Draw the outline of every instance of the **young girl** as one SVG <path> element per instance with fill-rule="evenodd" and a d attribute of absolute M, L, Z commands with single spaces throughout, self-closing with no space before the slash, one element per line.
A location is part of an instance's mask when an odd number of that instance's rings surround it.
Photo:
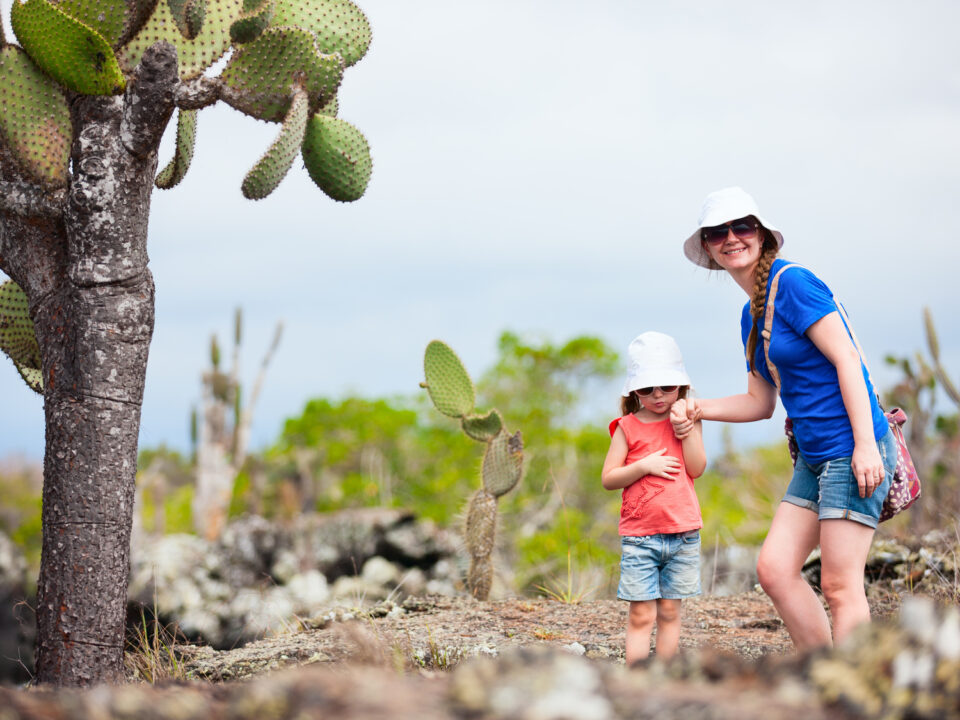
<path fill-rule="evenodd" d="M 664 660 L 676 654 L 679 640 L 681 599 L 700 594 L 700 543 L 701 513 L 692 480 L 705 470 L 706 462 L 699 422 L 694 423 L 683 441 L 676 439 L 670 413 L 674 405 L 685 419 L 685 399 L 690 385 L 677 344 L 669 335 L 647 331 L 633 340 L 629 347 L 629 369 L 621 400 L 622 417 L 610 422 L 611 444 L 602 469 L 602 486 L 608 490 L 623 489 L 619 531 L 622 549 L 621 570 L 618 598 L 631 602 L 625 640 L 627 666 L 648 656 L 653 624 L 657 625 L 656 652 Z"/>

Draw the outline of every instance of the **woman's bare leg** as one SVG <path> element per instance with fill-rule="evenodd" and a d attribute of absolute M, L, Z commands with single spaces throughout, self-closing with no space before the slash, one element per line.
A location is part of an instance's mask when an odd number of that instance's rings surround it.
<path fill-rule="evenodd" d="M 870 611 L 865 594 L 864 569 L 875 529 L 852 520 L 842 519 L 826 519 L 821 522 L 820 538 L 821 546 L 821 588 L 828 604 L 833 621 L 833 634 L 835 642 L 840 642 L 858 625 L 870 621 Z"/>
<path fill-rule="evenodd" d="M 625 660 L 628 667 L 637 661 L 646 658 L 649 654 L 651 633 L 657 617 L 657 601 L 651 600 L 649 601 L 631 601 L 627 625 L 625 649 L 626 656 Z"/>
<path fill-rule="evenodd" d="M 777 510 L 766 539 L 761 549 L 757 570 L 761 586 L 771 599 L 783 621 L 797 649 L 802 651 L 831 644 L 830 624 L 821 602 L 812 588 L 802 577 L 801 569 L 809 554 L 820 542 L 820 522 L 814 511 L 782 501 Z"/>

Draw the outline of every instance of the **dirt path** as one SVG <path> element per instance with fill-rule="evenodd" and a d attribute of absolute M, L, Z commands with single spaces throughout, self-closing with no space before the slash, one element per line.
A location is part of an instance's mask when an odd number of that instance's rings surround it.
<path fill-rule="evenodd" d="M 184 648 L 187 667 L 194 676 L 214 680 L 240 679 L 285 666 L 351 660 L 374 664 L 445 669 L 470 656 L 497 655 L 508 647 L 536 645 L 566 646 L 581 654 L 622 664 L 627 604 L 611 599 L 572 605 L 541 598 L 517 598 L 481 603 L 468 598 L 429 597 L 408 599 L 401 607 L 381 606 L 364 616 L 338 608 L 321 617 L 320 626 L 255 642 L 238 649 L 218 652 L 208 648 Z M 759 591 L 727 597 L 705 597 L 684 601 L 681 651 L 707 647 L 747 659 L 786 654 L 793 650 L 788 635 L 768 598 Z"/>

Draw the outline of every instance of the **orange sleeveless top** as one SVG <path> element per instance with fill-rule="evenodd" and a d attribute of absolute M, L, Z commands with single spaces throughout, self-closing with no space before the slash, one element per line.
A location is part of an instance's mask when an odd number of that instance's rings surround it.
<path fill-rule="evenodd" d="M 666 454 L 680 459 L 681 469 L 675 480 L 668 480 L 658 476 L 646 475 L 623 489 L 619 530 L 620 536 L 643 536 L 662 533 L 677 533 L 702 528 L 702 520 L 700 508 L 693 481 L 687 472 L 683 458 L 681 441 L 674 436 L 672 424 L 669 419 L 650 423 L 641 422 L 632 413 L 612 421 L 609 426 L 611 437 L 619 425 L 627 438 L 628 452 L 623 465 L 627 465 L 650 454 L 666 448 Z"/>

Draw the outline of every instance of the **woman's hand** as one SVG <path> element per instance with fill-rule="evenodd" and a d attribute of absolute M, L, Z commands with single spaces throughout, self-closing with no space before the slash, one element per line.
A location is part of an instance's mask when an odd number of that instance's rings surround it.
<path fill-rule="evenodd" d="M 674 432 L 676 438 L 682 440 L 687 437 L 692 430 L 696 422 L 700 420 L 702 414 L 697 400 L 693 398 L 678 399 L 671 407 L 670 419 L 673 426 Z"/>
<path fill-rule="evenodd" d="M 636 462 L 644 469 L 644 475 L 654 475 L 669 480 L 676 480 L 681 468 L 681 464 L 679 459 L 673 456 L 665 455 L 666 447 L 658 451 L 646 456 Z"/>
<path fill-rule="evenodd" d="M 851 460 L 851 467 L 858 484 L 860 498 L 871 497 L 874 491 L 883 481 L 885 477 L 885 469 L 876 443 L 856 443 Z"/>

